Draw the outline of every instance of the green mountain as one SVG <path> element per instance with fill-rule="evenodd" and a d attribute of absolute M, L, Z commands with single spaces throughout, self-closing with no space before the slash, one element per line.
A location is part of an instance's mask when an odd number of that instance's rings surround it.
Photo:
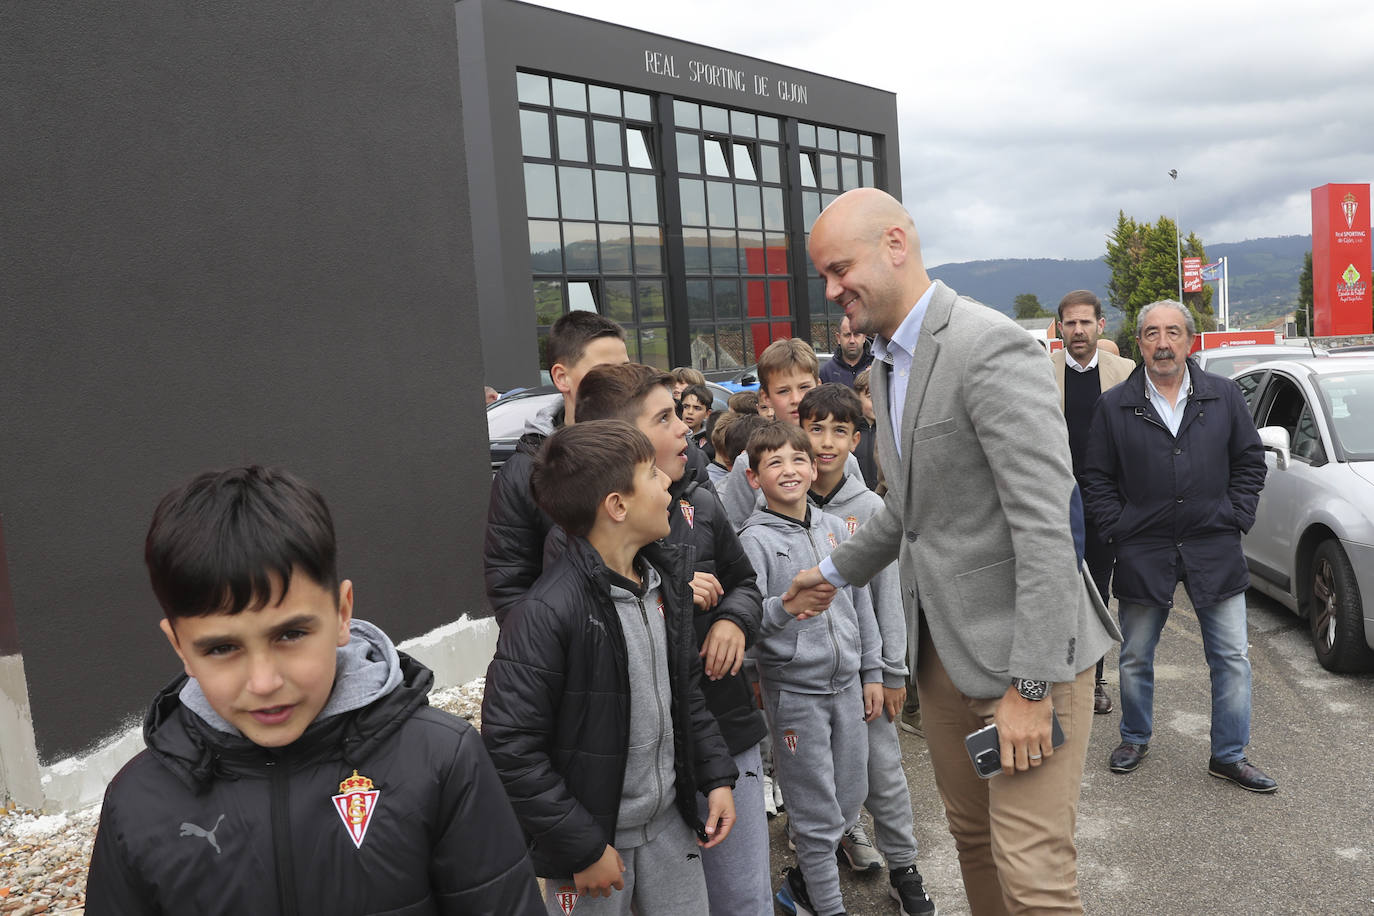
<path fill-rule="evenodd" d="M 965 295 L 1013 316 L 1015 296 L 1033 292 L 1047 310 L 1053 311 L 1066 291 L 1088 288 L 1102 298 L 1110 332 L 1121 324 L 1122 313 L 1108 304 L 1106 287 L 1111 274 L 1101 258 L 1077 260 L 1034 259 L 998 259 L 945 264 L 930 268 L 929 273 Z M 1206 252 L 1211 261 L 1227 256 L 1230 276 L 1231 315 L 1233 327 L 1261 327 L 1290 312 L 1296 304 L 1298 279 L 1306 252 L 1311 248 L 1311 236 L 1290 236 L 1206 245 Z"/>

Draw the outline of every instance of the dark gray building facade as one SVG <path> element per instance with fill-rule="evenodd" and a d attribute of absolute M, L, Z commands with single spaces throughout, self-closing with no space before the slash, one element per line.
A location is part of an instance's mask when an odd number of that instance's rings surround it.
<path fill-rule="evenodd" d="M 203 469 L 249 463 L 288 466 L 320 488 L 334 512 L 342 573 L 355 582 L 357 613 L 401 639 L 431 631 L 481 604 L 481 534 L 489 479 L 467 198 L 455 9 L 452 0 L 334 0 L 326 4 L 186 4 L 170 0 L 132 0 L 114 5 L 19 4 L 0 14 L 0 147 L 7 177 L 0 231 L 0 428 L 4 440 L 0 504 L 0 778 L 0 796 L 25 779 L 17 771 L 36 755 L 8 741 L 31 721 L 37 759 L 45 765 L 80 752 L 141 716 L 153 696 L 181 667 L 157 628 L 161 616 L 142 563 L 143 539 L 159 496 Z"/>
<path fill-rule="evenodd" d="M 805 254 L 806 231 L 828 200 L 853 187 L 877 186 L 900 196 L 896 107 L 894 94 L 741 55 L 509 0 L 459 0 L 456 13 L 481 336 L 488 382 L 499 389 L 534 384 L 542 362 L 540 342 L 558 316 L 571 309 L 594 309 L 624 325 L 631 358 L 663 368 L 687 364 L 708 371 L 752 364 L 763 347 L 778 337 L 800 336 L 827 351 L 841 315 L 827 302 Z"/>
<path fill-rule="evenodd" d="M 534 384 L 542 335 L 564 310 L 593 307 L 627 327 L 631 357 L 665 367 L 687 363 L 714 370 L 749 363 L 772 338 L 799 335 L 825 345 L 839 317 L 823 299 L 805 257 L 805 228 L 833 195 L 864 184 L 897 191 L 896 101 L 890 93 L 511 0 L 337 0 L 327 4 L 189 5 L 168 0 L 129 0 L 113 7 L 22 4 L 0 15 L 0 144 L 11 180 L 0 220 L 0 428 L 5 444 L 0 487 L 0 798 L 37 785 L 37 768 L 83 752 L 137 718 L 179 667 L 157 628 L 159 614 L 142 565 L 142 542 L 154 504 L 167 489 L 206 468 L 251 463 L 289 466 L 320 487 L 336 514 L 342 574 L 354 580 L 358 612 L 400 640 L 428 632 L 481 605 L 481 545 L 490 477 L 480 389 Z"/>

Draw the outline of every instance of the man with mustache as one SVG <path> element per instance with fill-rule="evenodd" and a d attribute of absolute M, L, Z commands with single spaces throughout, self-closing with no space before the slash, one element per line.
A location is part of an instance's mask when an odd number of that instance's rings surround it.
<path fill-rule="evenodd" d="M 1066 294 L 1059 304 L 1057 312 L 1058 330 L 1065 347 L 1052 353 L 1051 360 L 1060 394 L 1060 406 L 1065 416 L 1075 479 L 1083 488 L 1083 469 L 1094 408 L 1102 392 L 1125 380 L 1135 368 L 1135 362 L 1099 349 L 1099 337 L 1107 325 L 1099 298 L 1092 291 L 1080 289 Z M 1085 557 L 1091 577 L 1104 602 L 1108 600 L 1113 561 L 1112 550 L 1088 518 L 1085 528 Z M 1104 659 L 1098 659 L 1095 673 L 1094 714 L 1109 714 L 1114 707 L 1104 679 Z"/>
<path fill-rule="evenodd" d="M 1245 590 L 1250 582 L 1240 540 L 1253 523 L 1266 472 L 1263 448 L 1239 387 L 1224 377 L 1204 372 L 1187 357 L 1196 331 L 1193 316 L 1178 302 L 1163 300 L 1140 309 L 1137 334 L 1144 365 L 1098 399 L 1088 445 L 1084 493 L 1087 513 L 1115 550 L 1114 587 L 1123 637 L 1119 663 L 1122 714 L 1121 743 L 1109 756 L 1109 769 L 1116 774 L 1134 772 L 1148 752 L 1152 733 L 1154 653 L 1181 580 L 1195 609 L 1211 674 L 1212 695 L 1209 773 L 1253 792 L 1275 792 L 1277 783 L 1245 758 L 1251 715 L 1251 673 L 1248 657 Z"/>

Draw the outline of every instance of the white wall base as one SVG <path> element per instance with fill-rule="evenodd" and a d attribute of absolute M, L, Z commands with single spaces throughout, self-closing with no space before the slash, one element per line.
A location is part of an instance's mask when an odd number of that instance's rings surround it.
<path fill-rule="evenodd" d="M 10 800 L 21 806 L 32 808 L 42 803 L 42 795 L 39 779 L 39 766 L 22 656 L 17 654 L 0 657 L 0 803 Z"/>

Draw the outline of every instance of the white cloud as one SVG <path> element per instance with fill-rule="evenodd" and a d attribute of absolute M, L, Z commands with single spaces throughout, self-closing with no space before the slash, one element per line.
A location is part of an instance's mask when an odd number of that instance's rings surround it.
<path fill-rule="evenodd" d="M 897 92 L 903 197 L 920 225 L 928 263 L 1000 257 L 1092 257 L 1100 255 L 1119 209 L 1143 221 L 1178 214 L 1183 229 L 1210 243 L 1310 232 L 1310 188 L 1329 182 L 1369 182 L 1374 174 L 1374 7 L 1351 0 L 1326 0 L 1268 8 L 1232 0 L 1204 4 L 1167 0 L 1146 6 L 1079 1 L 1032 4 L 939 4 L 853 0 L 840 4 L 810 0 L 696 0 L 689 4 L 649 4 L 624 0 L 548 1 L 546 5 Z"/>

